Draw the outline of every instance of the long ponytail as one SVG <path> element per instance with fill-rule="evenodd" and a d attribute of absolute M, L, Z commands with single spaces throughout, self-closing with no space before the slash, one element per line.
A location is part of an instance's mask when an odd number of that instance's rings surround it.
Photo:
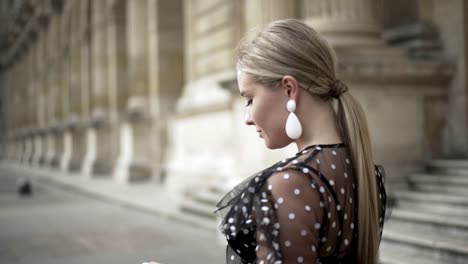
<path fill-rule="evenodd" d="M 337 118 L 338 128 L 345 142 L 349 148 L 353 166 L 354 172 L 357 178 L 358 220 L 358 241 L 356 263 L 374 264 L 378 264 L 379 227 L 378 216 L 379 214 L 377 192 L 377 187 L 370 136 L 366 117 L 363 109 L 360 103 L 348 92 L 344 92 L 338 98 L 338 105 Z M 347 86 L 343 82 L 339 85 Z"/>

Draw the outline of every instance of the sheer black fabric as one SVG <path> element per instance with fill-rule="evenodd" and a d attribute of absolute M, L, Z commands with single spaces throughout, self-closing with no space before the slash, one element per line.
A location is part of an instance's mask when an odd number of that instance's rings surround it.
<path fill-rule="evenodd" d="M 223 218 L 220 228 L 225 235 L 228 242 L 226 254 L 226 263 L 353 263 L 357 238 L 357 199 L 356 180 L 351 165 L 348 150 L 342 143 L 335 145 L 318 145 L 310 146 L 290 158 L 283 160 L 264 170 L 250 177 L 235 187 L 218 203 L 217 207 Z M 381 216 L 380 221 L 380 236 L 382 232 L 386 200 L 383 168 L 375 166 L 378 185 Z"/>

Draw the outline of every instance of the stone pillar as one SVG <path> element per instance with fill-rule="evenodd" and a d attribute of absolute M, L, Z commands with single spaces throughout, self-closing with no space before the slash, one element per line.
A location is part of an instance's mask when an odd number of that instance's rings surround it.
<path fill-rule="evenodd" d="M 147 142 L 151 139 L 146 132 L 151 132 L 149 109 L 149 56 L 149 17 L 150 9 L 155 7 L 152 0 L 143 0 L 139 1 L 126 1 L 126 19 L 127 37 L 128 75 L 129 90 L 124 111 L 125 111 L 126 120 L 122 123 L 120 130 L 121 136 L 120 140 L 122 145 L 116 169 L 114 174 L 117 181 L 123 183 L 147 179 L 151 176 L 152 172 L 151 166 L 146 166 L 147 160 L 136 161 L 135 156 L 143 154 L 150 160 L 153 156 L 151 152 L 145 151 L 151 149 L 152 144 Z M 148 141 L 144 144 L 135 144 L 135 141 L 139 136 L 142 141 Z"/>
<path fill-rule="evenodd" d="M 439 31 L 443 49 L 442 52 L 443 56 L 453 59 L 456 66 L 453 80 L 448 86 L 449 105 L 445 114 L 447 122 L 442 141 L 442 156 L 446 158 L 468 158 L 468 38 L 468 2 L 461 0 L 456 0 L 452 1 L 431 1 L 433 5 L 433 21 Z"/>
<path fill-rule="evenodd" d="M 343 46 L 359 46 L 380 45 L 383 43 L 381 39 L 382 0 L 349 0 L 345 1 L 339 0 L 301 0 L 301 16 L 305 22 L 324 35 L 331 44 L 336 47 Z"/>
<path fill-rule="evenodd" d="M 115 111 L 112 110 L 111 106 L 115 96 L 115 86 L 109 86 L 116 83 L 109 83 L 109 71 L 108 36 L 109 28 L 113 22 L 109 18 L 109 14 L 111 10 L 108 1 L 91 1 L 91 52 L 92 76 L 91 105 L 92 110 L 91 119 L 92 127 L 88 128 L 87 135 L 87 150 L 83 169 L 84 175 L 105 175 L 109 176 L 112 172 L 118 153 L 118 136 L 116 127 L 117 117 Z"/>
<path fill-rule="evenodd" d="M 71 71 L 71 52 L 70 35 L 74 34 L 71 30 L 71 14 L 74 10 L 71 9 L 71 1 L 65 3 L 64 10 L 62 14 L 62 20 L 60 26 L 60 34 L 61 40 L 60 40 L 63 51 L 62 55 L 59 59 L 60 66 L 60 87 L 59 85 L 60 93 L 60 102 L 61 114 L 59 120 L 59 124 L 61 131 L 61 136 L 62 150 L 60 158 L 60 169 L 63 171 L 68 171 L 73 147 L 71 133 L 68 126 L 68 122 L 70 115 L 70 94 L 71 84 L 70 80 L 72 72 Z"/>
<path fill-rule="evenodd" d="M 173 111 L 176 99 L 180 94 L 183 83 L 182 13 L 182 6 L 181 1 L 160 1 L 149 0 L 145 1 L 128 1 L 126 14 L 129 75 L 129 85 L 130 89 L 125 107 L 125 119 L 121 127 L 121 139 L 122 147 L 117 168 L 115 174 L 116 180 L 123 183 L 147 179 L 154 175 L 158 181 L 164 173 L 163 159 L 167 138 L 166 124 L 168 115 Z"/>
<path fill-rule="evenodd" d="M 75 0 L 71 2 L 73 12 L 71 14 L 71 32 L 74 32 L 70 37 L 71 73 L 70 80 L 70 114 L 67 121 L 67 124 L 70 130 L 72 141 L 72 147 L 69 170 L 72 171 L 81 171 L 85 157 L 86 151 L 86 129 L 84 120 L 84 116 L 88 116 L 83 108 L 86 104 L 88 94 L 87 91 L 88 87 L 87 79 L 83 79 L 83 75 L 88 69 L 82 66 L 88 62 L 86 55 L 88 55 L 86 47 L 89 47 L 88 42 L 88 35 L 86 30 L 88 19 L 88 14 L 87 10 L 89 1 L 80 1 Z M 86 53 L 83 57 L 83 52 Z"/>
<path fill-rule="evenodd" d="M 47 96 L 41 98 L 41 103 L 44 104 L 41 108 L 44 112 L 40 118 L 47 128 L 47 143 L 46 165 L 59 168 L 61 156 L 63 152 L 63 125 L 60 124 L 64 116 L 62 108 L 62 98 L 64 81 L 63 70 L 62 66 L 65 52 L 64 39 L 61 35 L 62 24 L 64 20 L 64 13 L 59 14 L 55 13 L 50 22 L 47 40 L 47 45 L 43 46 L 44 53 L 47 52 L 47 56 L 51 62 L 51 66 L 47 73 L 45 81 L 45 95 Z"/>
<path fill-rule="evenodd" d="M 246 30 L 259 29 L 267 24 L 272 21 L 280 19 L 289 18 L 294 18 L 298 16 L 297 11 L 296 1 L 282 0 L 258 0 L 246 2 L 244 6 L 245 20 L 245 24 Z"/>
<path fill-rule="evenodd" d="M 235 63 L 235 48 L 244 32 L 244 27 L 247 22 L 242 20 L 245 16 L 247 1 L 187 1 L 183 1 L 184 17 L 184 42 L 185 82 L 181 96 L 177 101 L 175 112 L 169 123 L 168 130 L 169 140 L 165 165 L 167 172 L 167 178 L 165 185 L 169 193 L 176 195 L 182 193 L 186 190 L 194 190 L 207 187 L 207 183 L 215 185 L 219 183 L 225 185 L 228 178 L 232 179 L 237 171 L 233 166 L 234 154 L 232 149 L 235 148 L 232 138 L 234 129 L 232 121 L 232 94 L 222 87 L 224 82 L 235 80 L 236 74 L 234 67 Z M 251 1 L 247 3 L 256 6 L 267 1 Z M 214 146 L 224 146 L 221 150 Z M 256 18 L 248 18 L 253 22 Z M 217 124 L 215 132 L 213 124 Z M 213 160 L 218 161 L 214 165 Z"/>

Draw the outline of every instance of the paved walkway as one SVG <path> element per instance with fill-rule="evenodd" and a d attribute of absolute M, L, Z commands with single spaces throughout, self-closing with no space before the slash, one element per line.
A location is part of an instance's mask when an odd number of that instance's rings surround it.
<path fill-rule="evenodd" d="M 134 263 L 139 264 L 144 261 L 153 260 L 166 264 L 185 263 L 223 263 L 225 247 L 218 242 L 216 233 L 192 227 L 166 218 L 170 212 L 170 198 L 154 184 L 137 184 L 129 186 L 120 185 L 109 179 L 87 179 L 77 175 L 36 168 L 28 168 L 5 162 L 0 162 L 0 263 L 36 264 L 75 263 Z M 16 193 L 16 180 L 25 177 L 30 178 L 33 183 L 34 195 L 29 198 L 21 198 Z"/>

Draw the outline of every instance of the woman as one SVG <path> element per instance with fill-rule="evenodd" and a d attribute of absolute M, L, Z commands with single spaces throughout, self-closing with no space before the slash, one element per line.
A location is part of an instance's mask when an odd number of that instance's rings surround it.
<path fill-rule="evenodd" d="M 227 238 L 227 263 L 360 263 L 371 264 L 378 263 L 378 249 L 382 232 L 386 198 L 383 182 L 383 171 L 374 165 L 367 122 L 362 107 L 349 92 L 346 84 L 336 78 L 336 58 L 333 50 L 323 37 L 301 21 L 292 18 L 271 23 L 251 41 L 245 42 L 240 46 L 237 64 L 239 93 L 246 98 L 246 124 L 254 126 L 267 147 L 271 149 L 282 148 L 294 142 L 298 149 L 297 154 L 281 161 L 252 176 L 237 186 L 220 201 L 217 206 L 224 216 L 220 227 Z"/>

